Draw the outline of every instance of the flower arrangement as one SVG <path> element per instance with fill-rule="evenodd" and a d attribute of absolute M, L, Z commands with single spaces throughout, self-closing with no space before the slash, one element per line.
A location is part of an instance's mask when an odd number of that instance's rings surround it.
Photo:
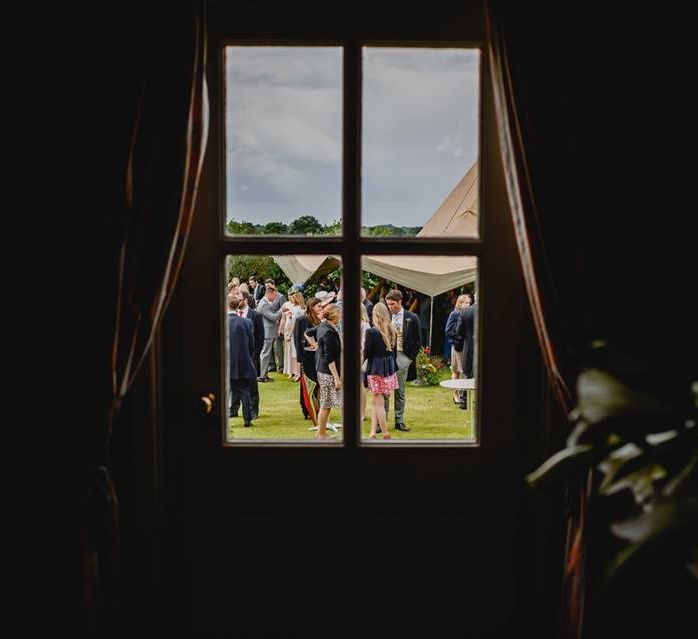
<path fill-rule="evenodd" d="M 443 370 L 445 366 L 443 358 L 431 354 L 429 347 L 422 347 L 416 357 L 416 368 L 418 380 L 423 384 L 430 385 L 438 385 L 441 379 Z"/>

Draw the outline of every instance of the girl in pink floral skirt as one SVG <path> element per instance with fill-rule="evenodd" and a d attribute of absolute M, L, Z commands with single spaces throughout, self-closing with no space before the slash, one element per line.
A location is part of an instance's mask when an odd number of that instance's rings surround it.
<path fill-rule="evenodd" d="M 374 326 L 366 331 L 363 353 L 364 361 L 362 368 L 366 375 L 366 384 L 372 395 L 372 415 L 369 439 L 375 439 L 378 426 L 384 434 L 382 439 L 390 439 L 387 428 L 384 400 L 384 395 L 388 395 L 398 388 L 396 354 L 396 348 L 397 336 L 396 331 L 390 320 L 390 315 L 385 304 L 377 303 L 373 309 L 373 320 Z"/>

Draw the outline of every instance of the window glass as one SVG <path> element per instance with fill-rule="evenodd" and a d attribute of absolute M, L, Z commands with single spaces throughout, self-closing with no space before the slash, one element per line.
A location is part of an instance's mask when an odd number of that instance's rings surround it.
<path fill-rule="evenodd" d="M 362 185 L 362 235 L 367 236 L 423 236 L 478 237 L 479 68 L 481 54 L 475 49 L 376 48 L 363 48 Z"/>
<path fill-rule="evenodd" d="M 363 321 L 361 388 L 362 439 L 370 441 L 398 440 L 445 440 L 474 441 L 475 435 L 477 360 L 477 306 L 476 301 L 477 259 L 472 256 L 441 256 L 393 255 L 389 256 L 366 256 L 362 257 Z"/>
<path fill-rule="evenodd" d="M 233 235 L 341 235 L 342 81 L 342 49 L 335 47 L 229 46 L 225 50 L 226 193 L 226 231 Z"/>
<path fill-rule="evenodd" d="M 249 440 L 286 441 L 290 440 L 338 443 L 342 441 L 342 410 L 343 402 L 341 261 L 332 255 L 235 255 L 226 259 L 226 352 L 227 398 L 225 408 L 227 414 L 225 439 L 229 442 Z"/>

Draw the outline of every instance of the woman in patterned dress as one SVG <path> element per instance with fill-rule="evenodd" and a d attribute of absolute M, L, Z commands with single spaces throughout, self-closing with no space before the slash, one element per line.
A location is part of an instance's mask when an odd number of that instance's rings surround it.
<path fill-rule="evenodd" d="M 323 310 L 324 321 L 318 326 L 306 332 L 306 336 L 314 336 L 317 343 L 317 350 L 315 354 L 315 359 L 318 381 L 320 388 L 320 395 L 316 439 L 329 439 L 326 429 L 331 408 L 342 408 L 342 387 L 340 375 L 341 365 L 341 342 L 337 327 L 341 317 L 340 309 L 337 305 L 331 304 Z"/>

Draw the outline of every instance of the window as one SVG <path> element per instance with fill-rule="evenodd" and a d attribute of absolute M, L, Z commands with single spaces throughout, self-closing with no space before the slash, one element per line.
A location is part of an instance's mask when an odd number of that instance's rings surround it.
<path fill-rule="evenodd" d="M 225 237 L 245 240 L 246 253 L 228 251 L 225 269 L 226 285 L 237 282 L 231 296 L 240 297 L 238 284 L 248 291 L 245 314 L 258 303 L 261 315 L 253 360 L 257 371 L 248 390 L 239 378 L 236 344 L 243 349 L 235 317 L 226 322 L 226 443 L 284 441 L 308 444 L 313 435 L 330 444 L 342 443 L 345 432 L 364 443 L 476 442 L 475 292 L 478 278 L 477 255 L 480 234 L 479 199 L 479 49 L 418 47 L 255 46 L 234 44 L 224 47 L 225 159 Z M 330 313 L 336 305 L 340 314 L 335 331 L 342 354 L 333 369 L 325 363 L 324 340 L 313 355 L 318 368 L 310 378 L 302 370 L 316 367 L 297 347 L 307 350 L 306 334 L 294 335 L 293 322 L 305 315 L 305 301 L 338 288 L 334 305 L 318 304 L 319 313 Z M 296 242 L 297 252 L 257 250 L 283 240 Z M 226 289 L 226 317 L 230 318 L 232 302 Z M 447 325 L 464 333 L 450 340 Z M 360 311 L 375 308 L 377 322 Z M 346 62 L 358 53 L 361 63 L 353 67 Z M 249 277 L 255 277 L 255 290 L 249 291 Z M 251 410 L 242 407 L 251 392 Z M 352 409 L 342 410 L 341 394 Z M 329 261 L 334 272 L 328 288 Z M 393 340 L 390 350 L 380 345 Z"/>

